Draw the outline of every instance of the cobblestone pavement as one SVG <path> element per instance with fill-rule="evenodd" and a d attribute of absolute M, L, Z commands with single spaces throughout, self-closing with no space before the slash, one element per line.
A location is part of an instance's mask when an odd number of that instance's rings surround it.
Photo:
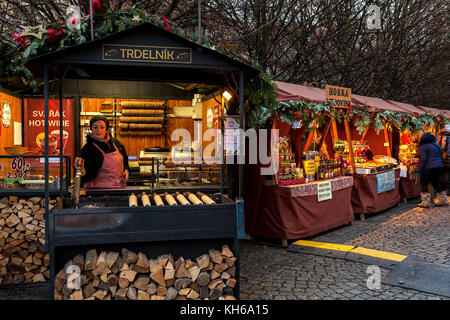
<path fill-rule="evenodd" d="M 282 248 L 280 241 L 254 239 L 252 240 L 242 240 L 240 246 L 240 263 L 241 269 L 240 298 L 244 300 L 300 300 L 450 300 L 449 298 L 382 284 L 380 290 L 369 290 L 365 284 L 369 276 L 366 264 L 334 258 L 289 252 Z M 414 254 L 424 258 L 426 262 L 450 265 L 450 207 L 423 209 L 416 207 L 418 200 L 414 199 L 378 214 L 366 215 L 366 220 L 362 223 L 357 216 L 351 225 L 345 226 L 308 238 L 308 240 L 353 245 L 407 255 Z M 0 288 L 0 300 L 12 299 L 17 300 L 40 300 L 48 298 L 48 285 L 40 284 L 39 285 L 10 288 Z M 389 270 L 381 268 L 381 277 L 385 276 Z"/>
<path fill-rule="evenodd" d="M 280 247 L 278 242 L 271 243 L 266 240 L 242 241 L 240 250 L 241 258 L 241 299 L 294 300 L 298 299 L 311 300 L 424 300 L 450 300 L 448 298 L 408 289 L 381 284 L 380 290 L 371 290 L 367 288 L 366 281 L 370 275 L 367 271 L 368 265 L 334 258 L 288 252 Z M 450 207 L 424 209 L 416 207 L 418 200 L 410 200 L 382 213 L 367 215 L 364 223 L 357 218 L 351 225 L 342 227 L 308 238 L 308 240 L 360 246 L 365 248 L 385 251 L 407 255 L 414 254 L 423 258 L 426 262 L 450 265 Z M 389 270 L 381 268 L 381 278 L 385 276 Z"/>

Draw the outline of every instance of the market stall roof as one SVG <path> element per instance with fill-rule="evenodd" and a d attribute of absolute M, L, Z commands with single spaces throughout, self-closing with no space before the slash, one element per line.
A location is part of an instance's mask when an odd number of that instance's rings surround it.
<path fill-rule="evenodd" d="M 205 47 L 166 30 L 149 23 L 144 23 L 137 26 L 88 42 L 38 56 L 29 60 L 26 65 L 36 74 L 43 74 L 43 65 L 48 64 L 50 68 L 50 75 L 61 76 L 66 72 L 65 78 L 92 79 L 137 80 L 183 82 L 223 83 L 225 74 L 229 75 L 237 71 L 243 71 L 245 77 L 252 77 L 259 74 L 259 70 L 216 51 Z M 60 65 L 69 66 L 68 70 L 57 66 Z"/>
<path fill-rule="evenodd" d="M 410 113 L 419 114 L 417 115 L 425 114 L 426 112 L 426 111 L 419 107 L 413 105 L 400 102 L 392 101 L 393 100 L 388 100 L 388 102 L 397 106 L 405 110 L 402 112 Z"/>
<path fill-rule="evenodd" d="M 450 119 L 450 111 L 448 110 L 418 106 L 390 100 L 384 100 L 379 98 L 357 95 L 352 93 L 352 103 L 356 105 L 366 106 L 372 109 L 371 111 L 381 111 L 388 110 L 398 112 L 414 114 L 418 114 L 418 115 L 426 113 L 441 114 Z M 292 100 L 301 100 L 318 103 L 325 103 L 325 89 L 317 88 L 277 81 L 275 81 L 276 87 L 277 85 L 276 91 L 278 95 L 277 100 L 279 102 L 286 102 Z"/>

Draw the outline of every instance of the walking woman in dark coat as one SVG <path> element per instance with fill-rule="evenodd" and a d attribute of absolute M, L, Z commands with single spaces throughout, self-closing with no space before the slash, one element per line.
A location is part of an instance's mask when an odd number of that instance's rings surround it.
<path fill-rule="evenodd" d="M 417 206 L 427 208 L 431 207 L 431 197 L 428 191 L 428 185 L 430 182 L 437 193 L 437 204 L 443 206 L 448 204 L 447 195 L 442 183 L 442 177 L 445 171 L 442 159 L 442 148 L 437 144 L 435 136 L 429 132 L 426 132 L 422 137 L 419 143 L 419 161 L 417 170 L 420 176 L 421 186 L 421 203 Z"/>

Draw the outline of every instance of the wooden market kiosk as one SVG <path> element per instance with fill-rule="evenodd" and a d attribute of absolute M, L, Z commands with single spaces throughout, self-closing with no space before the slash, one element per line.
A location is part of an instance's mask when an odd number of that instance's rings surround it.
<path fill-rule="evenodd" d="M 223 115 L 223 101 L 220 96 L 224 88 L 231 89 L 236 96 L 241 127 L 243 126 L 243 103 L 244 81 L 259 74 L 256 69 L 148 23 L 92 41 L 33 58 L 27 64 L 34 74 L 43 76 L 44 84 L 45 126 L 45 185 L 45 212 L 46 244 L 50 253 L 50 269 L 51 295 L 59 299 L 68 299 L 68 292 L 61 292 L 61 275 L 68 261 L 79 255 L 95 249 L 99 259 L 104 259 L 103 253 L 114 251 L 120 252 L 124 248 L 147 255 L 148 259 L 139 257 L 138 264 L 151 265 L 160 255 L 171 254 L 176 259 L 182 256 L 192 267 L 192 261 L 211 250 L 221 250 L 223 245 L 227 245 L 235 256 L 201 266 L 209 270 L 219 264 L 213 271 L 217 273 L 230 272 L 212 287 L 199 293 L 198 284 L 192 297 L 209 298 L 217 299 L 221 295 L 232 295 L 239 299 L 239 259 L 238 228 L 244 227 L 238 222 L 242 217 L 242 179 L 238 180 L 237 200 L 231 199 L 223 194 L 223 169 L 220 177 L 220 187 L 213 190 L 207 188 L 203 191 L 214 200 L 214 204 L 192 205 L 156 206 L 152 194 L 169 190 L 158 190 L 154 184 L 138 187 L 132 186 L 119 190 L 99 190 L 86 193 L 80 197 L 80 209 L 74 210 L 72 199 L 62 194 L 58 209 L 48 210 L 50 192 L 49 179 L 49 101 L 51 96 L 50 87 L 57 84 L 61 109 L 63 97 L 75 97 L 74 105 L 76 120 L 79 115 L 84 91 L 87 97 L 106 98 L 110 107 L 125 100 L 140 104 L 165 101 L 162 105 L 166 108 L 170 100 L 186 100 L 189 107 L 195 92 L 203 95 L 203 106 L 200 129 L 208 129 L 206 115 L 207 109 L 217 106 L 216 123 Z M 152 207 L 128 207 L 128 196 L 132 193 L 138 194 L 144 190 L 150 195 Z M 168 134 L 167 127 L 185 126 L 187 122 L 173 119 L 171 124 L 164 123 L 162 134 Z M 137 147 L 141 152 L 143 148 L 159 146 L 165 140 L 147 139 L 145 145 Z M 82 208 L 83 201 L 87 203 L 98 202 L 104 203 L 100 208 Z M 197 188 L 187 185 L 182 191 L 196 192 Z M 239 165 L 238 173 L 241 178 L 244 166 Z M 179 267 L 185 262 L 177 260 L 174 267 Z M 160 278 L 160 268 L 155 278 Z M 92 102 L 84 99 L 85 105 Z M 62 126 L 59 137 L 63 136 Z"/>

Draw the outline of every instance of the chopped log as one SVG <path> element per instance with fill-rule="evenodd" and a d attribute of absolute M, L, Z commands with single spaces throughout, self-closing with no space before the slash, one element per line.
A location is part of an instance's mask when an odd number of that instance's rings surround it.
<path fill-rule="evenodd" d="M 219 264 L 215 264 L 214 269 L 216 271 L 219 273 L 221 273 L 227 269 L 228 267 L 228 265 L 221 263 Z"/>
<path fill-rule="evenodd" d="M 222 294 L 222 291 L 221 290 L 217 288 L 213 288 L 210 292 L 210 296 L 209 296 L 211 300 L 215 300 L 219 298 Z"/>
<path fill-rule="evenodd" d="M 175 275 L 176 279 L 177 278 L 191 277 L 190 273 L 187 270 L 184 263 L 181 263 L 176 270 Z"/>
<path fill-rule="evenodd" d="M 193 300 L 199 298 L 200 294 L 199 296 L 199 293 L 192 289 L 191 290 L 187 296 L 188 299 L 192 299 Z"/>
<path fill-rule="evenodd" d="M 171 269 L 166 269 L 164 273 L 164 280 L 171 280 L 175 278 L 175 270 Z"/>
<path fill-rule="evenodd" d="M 84 286 L 82 290 L 83 294 L 84 297 L 87 298 L 91 297 L 96 291 L 96 290 L 91 283 L 89 283 L 85 286 Z"/>
<path fill-rule="evenodd" d="M 236 260 L 236 257 L 230 257 L 232 258 L 225 257 L 224 259 L 226 264 L 230 267 L 233 266 Z"/>
<path fill-rule="evenodd" d="M 192 280 L 194 283 L 197 279 L 201 271 L 201 270 L 198 266 L 194 265 L 188 269 L 188 271 L 190 274 Z"/>
<path fill-rule="evenodd" d="M 190 288 L 184 288 L 180 290 L 179 290 L 178 294 L 182 296 L 187 296 L 191 290 Z"/>
<path fill-rule="evenodd" d="M 111 286 L 113 287 L 109 287 L 109 291 L 111 292 L 111 296 L 114 297 L 117 291 L 117 286 Z"/>
<path fill-rule="evenodd" d="M 43 198 L 39 197 L 35 196 L 37 197 L 31 197 L 27 200 L 31 202 L 32 202 L 33 205 L 35 205 L 39 203 L 42 199 Z"/>
<path fill-rule="evenodd" d="M 106 283 L 107 282 L 109 287 L 113 287 L 117 286 L 119 282 L 119 278 L 116 274 L 112 273 L 108 275 L 107 279 Z"/>
<path fill-rule="evenodd" d="M 182 289 L 184 281 L 184 279 L 180 278 L 181 279 L 176 279 L 174 283 L 174 288 L 178 291 Z"/>
<path fill-rule="evenodd" d="M 185 262 L 185 268 L 188 269 L 193 265 L 193 264 L 192 260 L 188 259 L 186 259 Z"/>
<path fill-rule="evenodd" d="M 236 268 L 234 265 L 226 270 L 228 274 L 229 274 L 233 277 L 235 277 L 236 273 Z"/>
<path fill-rule="evenodd" d="M 84 271 L 85 263 L 85 259 L 84 255 L 80 254 L 78 254 L 72 259 L 72 263 L 80 268 L 81 273 L 82 272 Z"/>
<path fill-rule="evenodd" d="M 234 256 L 232 252 L 227 245 L 223 245 L 222 248 L 221 254 L 225 257 L 230 258 Z"/>
<path fill-rule="evenodd" d="M 115 274 L 119 273 L 119 272 L 122 268 L 124 264 L 124 259 L 119 255 L 117 259 L 114 264 L 113 264 L 111 268 L 111 272 Z"/>
<path fill-rule="evenodd" d="M 157 291 L 157 287 L 156 283 L 152 281 L 152 282 L 149 283 L 146 288 L 146 292 L 150 294 L 150 295 L 154 295 Z"/>
<path fill-rule="evenodd" d="M 54 289 L 58 291 L 61 291 L 62 288 L 66 282 L 66 274 L 64 270 L 65 269 L 61 269 L 57 274 L 55 277 L 54 284 Z"/>
<path fill-rule="evenodd" d="M 117 260 L 119 256 L 119 252 L 108 252 L 105 258 L 105 261 L 108 267 L 110 268 L 114 265 Z"/>
<path fill-rule="evenodd" d="M 169 256 L 168 254 L 164 254 L 164 255 L 157 256 L 159 257 L 156 259 L 158 263 L 159 264 L 164 267 L 165 267 L 167 263 L 169 260 Z"/>
<path fill-rule="evenodd" d="M 142 290 L 146 290 L 147 287 L 150 282 L 150 278 L 147 276 L 139 276 L 132 285 L 137 289 Z"/>
<path fill-rule="evenodd" d="M 20 223 L 21 221 L 15 214 L 11 214 L 5 221 L 9 228 L 10 226 L 10 228 Z"/>
<path fill-rule="evenodd" d="M 226 272 L 223 272 L 221 275 L 221 279 L 226 280 L 231 278 L 231 275 Z"/>
<path fill-rule="evenodd" d="M 223 280 L 221 279 L 217 279 L 212 281 L 208 284 L 208 287 L 209 289 L 218 288 L 222 289 L 224 284 Z"/>
<path fill-rule="evenodd" d="M 160 296 L 165 296 L 167 293 L 167 288 L 164 286 L 158 286 L 157 291 L 157 295 Z"/>
<path fill-rule="evenodd" d="M 167 300 L 173 300 L 177 297 L 178 293 L 178 292 L 174 287 L 170 287 L 167 289 L 167 293 L 165 297 L 166 299 Z"/>
<path fill-rule="evenodd" d="M 218 278 L 222 275 L 221 274 L 214 270 L 212 270 L 211 273 L 211 280 L 213 280 Z"/>
<path fill-rule="evenodd" d="M 86 254 L 85 265 L 84 270 L 94 270 L 97 262 L 97 253 L 95 249 L 91 249 L 93 250 L 89 250 Z"/>
<path fill-rule="evenodd" d="M 200 298 L 203 299 L 209 298 L 210 294 L 210 291 L 208 287 L 206 286 L 200 288 Z"/>
<path fill-rule="evenodd" d="M 146 293 L 148 292 L 142 290 L 138 290 L 138 295 L 137 300 L 150 300 L 150 294 Z"/>
<path fill-rule="evenodd" d="M 136 267 L 139 267 L 134 270 L 140 273 L 147 273 L 149 270 L 149 261 L 147 257 L 144 253 L 140 252 L 138 254 L 138 259 L 136 263 Z"/>
<path fill-rule="evenodd" d="M 210 274 L 207 272 L 201 272 L 197 278 L 197 283 L 201 286 L 206 286 L 210 281 Z"/>
<path fill-rule="evenodd" d="M 236 279 L 232 278 L 231 278 L 226 281 L 226 285 L 229 287 L 234 288 L 237 282 Z"/>
<path fill-rule="evenodd" d="M 135 263 L 138 259 L 138 255 L 135 253 L 131 251 L 126 249 L 122 249 L 122 254 L 125 263 L 130 264 Z"/>
<path fill-rule="evenodd" d="M 72 300 L 83 300 L 83 295 L 82 290 L 77 290 L 75 291 L 71 294 L 70 295 L 69 299 Z"/>
<path fill-rule="evenodd" d="M 135 288 L 131 286 L 128 288 L 127 297 L 131 300 L 137 300 L 137 293 Z"/>
<path fill-rule="evenodd" d="M 119 283 L 118 281 L 119 286 L 121 289 L 126 288 L 128 288 L 129 284 L 129 281 L 125 278 L 119 278 Z"/>
<path fill-rule="evenodd" d="M 104 271 L 107 266 L 106 261 L 107 252 L 106 251 L 102 251 L 98 257 L 97 260 L 96 267 L 95 269 L 101 273 Z"/>
<path fill-rule="evenodd" d="M 208 251 L 211 258 L 214 263 L 218 264 L 222 263 L 223 259 L 223 257 L 220 251 L 212 249 Z"/>
<path fill-rule="evenodd" d="M 115 295 L 115 299 L 118 300 L 125 300 L 128 292 L 128 288 L 122 288 L 118 290 L 117 291 Z"/>
<path fill-rule="evenodd" d="M 107 291 L 105 290 L 99 290 L 97 291 L 92 295 L 96 298 L 100 300 L 103 300 L 107 295 Z"/>
<path fill-rule="evenodd" d="M 182 288 L 186 288 L 190 286 L 192 282 L 193 281 L 189 278 L 183 278 L 183 281 Z"/>
<path fill-rule="evenodd" d="M 124 278 L 128 280 L 129 282 L 133 282 L 135 279 L 136 274 L 138 273 L 132 270 L 123 270 L 125 271 L 121 271 L 119 278 Z"/>
<path fill-rule="evenodd" d="M 157 271 L 150 274 L 150 278 L 156 282 L 158 284 L 162 286 L 165 286 L 166 284 L 164 279 L 164 275 L 162 267 L 160 266 L 162 268 Z"/>

